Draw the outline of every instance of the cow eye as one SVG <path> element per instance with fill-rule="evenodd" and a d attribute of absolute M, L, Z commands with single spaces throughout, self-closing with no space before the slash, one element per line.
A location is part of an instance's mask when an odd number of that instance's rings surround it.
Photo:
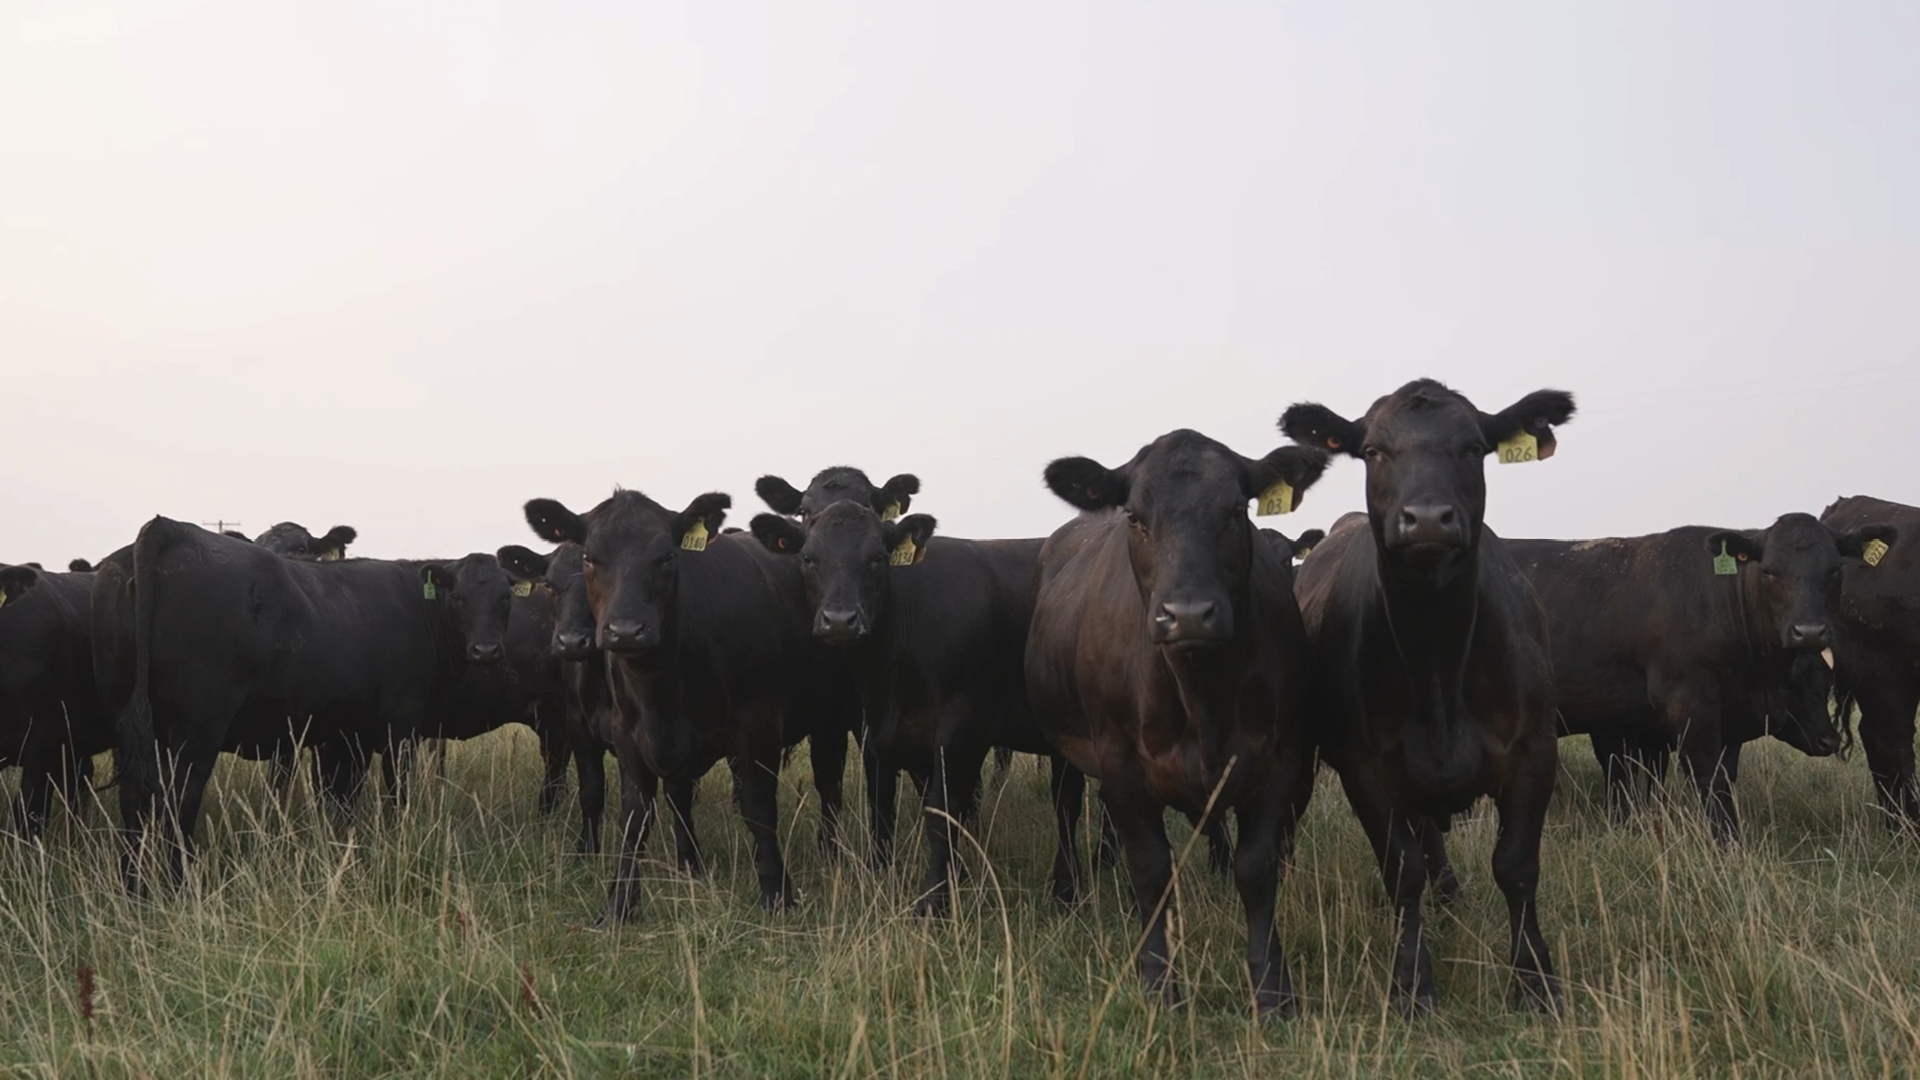
<path fill-rule="evenodd" d="M 1462 449 L 1462 456 L 1471 459 L 1478 459 L 1486 456 L 1488 449 L 1485 444 L 1476 442 L 1468 445 Z"/>
<path fill-rule="evenodd" d="M 1368 445 L 1363 448 L 1364 458 L 1369 461 L 1373 461 L 1378 460 L 1384 456 L 1383 452 L 1378 446 Z"/>
<path fill-rule="evenodd" d="M 1123 511 L 1127 520 L 1131 526 L 1138 528 L 1143 526 L 1140 518 L 1133 508 L 1127 506 Z"/>

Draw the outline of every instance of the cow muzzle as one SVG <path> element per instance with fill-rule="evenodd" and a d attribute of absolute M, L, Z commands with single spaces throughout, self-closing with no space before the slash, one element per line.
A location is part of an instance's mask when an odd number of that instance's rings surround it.
<path fill-rule="evenodd" d="M 1224 604 L 1216 600 L 1200 598 L 1178 598 L 1161 601 L 1157 606 L 1151 622 L 1150 637 L 1154 644 L 1178 647 L 1206 646 L 1224 643 L 1232 637 L 1231 618 Z"/>
<path fill-rule="evenodd" d="M 552 652 L 556 658 L 568 661 L 578 661 L 586 659 L 591 651 L 593 643 L 591 633 L 584 630 L 556 631 L 553 639 Z"/>
<path fill-rule="evenodd" d="M 481 643 L 477 642 L 469 644 L 467 651 L 467 658 L 470 663 L 481 666 L 490 666 L 500 663 L 504 656 L 504 649 L 499 643 Z"/>
<path fill-rule="evenodd" d="M 659 630 L 645 621 L 637 619 L 619 619 L 609 621 L 602 626 L 600 634 L 600 643 L 603 650 L 620 654 L 632 654 L 655 648 L 659 642 Z"/>
<path fill-rule="evenodd" d="M 1789 649 L 1802 650 L 1830 650 L 1834 642 L 1834 632 L 1830 623 L 1807 624 L 1797 623 L 1790 626 L 1786 633 L 1786 645 Z"/>
<path fill-rule="evenodd" d="M 1467 536 L 1464 517 L 1454 505 L 1441 502 L 1404 505 L 1393 517 L 1387 532 L 1388 547 L 1413 553 L 1429 552 L 1449 552 L 1466 546 Z"/>
<path fill-rule="evenodd" d="M 813 628 L 814 636 L 831 644 L 847 644 L 866 636 L 869 631 L 866 618 L 857 607 L 847 608 L 822 608 L 817 612 Z"/>

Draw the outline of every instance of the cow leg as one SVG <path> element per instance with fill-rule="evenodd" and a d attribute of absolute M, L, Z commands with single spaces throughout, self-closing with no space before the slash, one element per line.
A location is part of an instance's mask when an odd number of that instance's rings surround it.
<path fill-rule="evenodd" d="M 1538 738 L 1531 754 L 1513 771 L 1496 799 L 1500 825 L 1492 860 L 1493 875 L 1508 904 L 1510 921 L 1511 961 L 1516 979 L 1516 996 L 1533 1009 L 1559 1013 L 1563 998 L 1537 918 L 1540 843 L 1557 770 L 1557 740 L 1550 736 Z"/>
<path fill-rule="evenodd" d="M 991 780 L 995 787 L 1003 785 L 1008 778 L 1014 759 L 1014 751 L 1006 746 L 993 748 L 993 761 L 994 765 Z"/>
<path fill-rule="evenodd" d="M 1122 843 L 1111 813 L 1107 809 L 1104 796 L 1095 803 L 1095 815 L 1099 825 L 1100 833 L 1095 852 L 1095 864 L 1097 869 L 1108 869 L 1120 864 Z"/>
<path fill-rule="evenodd" d="M 617 739 L 615 751 L 618 764 L 622 800 L 620 840 L 615 872 L 603 921 L 612 923 L 628 921 L 637 905 L 640 888 L 640 861 L 653 820 L 658 781 L 655 775 L 644 763 L 636 745 L 630 739 Z"/>
<path fill-rule="evenodd" d="M 1461 887 L 1457 874 L 1446 850 L 1445 832 L 1440 821 L 1433 818 L 1422 818 L 1420 826 L 1421 845 L 1428 875 L 1428 884 L 1433 888 L 1437 903 L 1449 904 L 1460 896 Z"/>
<path fill-rule="evenodd" d="M 1724 745 L 1721 732 L 1721 708 L 1717 687 L 1700 681 L 1679 681 L 1654 672 L 1649 677 L 1649 693 L 1660 705 L 1667 728 L 1677 739 L 1683 769 L 1700 796 L 1711 833 L 1721 845 L 1738 841 L 1738 825 L 1732 800 L 1731 782 L 1723 767 Z"/>
<path fill-rule="evenodd" d="M 1609 730 L 1591 732 L 1590 739 L 1595 757 L 1603 772 L 1609 816 L 1615 825 L 1623 826 L 1629 822 L 1635 807 L 1634 795 L 1636 782 L 1634 759 L 1630 757 L 1628 736 L 1623 731 Z"/>
<path fill-rule="evenodd" d="M 605 751 L 596 741 L 581 738 L 579 732 L 572 732 L 569 739 L 578 780 L 578 800 L 581 817 L 578 853 L 584 855 L 598 854 L 600 848 L 600 836 L 604 817 L 606 788 Z"/>
<path fill-rule="evenodd" d="M 1200 830 L 1208 842 L 1210 870 L 1224 878 L 1232 878 L 1236 875 L 1234 849 L 1228 826 L 1224 809 L 1217 809 L 1215 813 L 1203 821 L 1194 821 L 1195 827 Z"/>
<path fill-rule="evenodd" d="M 1077 849 L 1077 833 L 1085 799 L 1085 775 L 1068 763 L 1064 756 L 1055 754 L 1050 757 L 1050 786 L 1057 831 L 1057 844 L 1053 875 L 1053 896 L 1061 904 L 1070 906 L 1076 902 L 1079 889 L 1079 855 Z"/>
<path fill-rule="evenodd" d="M 897 811 L 898 770 L 880 761 L 870 743 L 862 752 L 862 762 L 866 777 L 870 828 L 870 849 L 867 862 L 870 869 L 877 873 L 892 865 Z"/>
<path fill-rule="evenodd" d="M 731 761 L 741 814 L 753 841 L 753 853 L 763 909 L 770 911 L 783 910 L 792 905 L 793 888 L 779 849 L 777 797 L 779 750 L 761 748 L 759 753 L 734 755 Z"/>
<path fill-rule="evenodd" d="M 169 871 L 176 882 L 183 873 L 186 862 L 193 857 L 193 837 L 211 773 L 219 755 L 219 738 L 203 728 L 173 748 L 170 784 L 174 791 L 174 810 L 169 830 L 173 840 L 169 852 Z"/>
<path fill-rule="evenodd" d="M 539 811 L 543 816 L 552 814 L 559 808 L 566 792 L 566 777 L 570 747 L 566 732 L 561 727 L 541 722 L 538 732 L 543 761 L 544 773 L 539 796 Z"/>
<path fill-rule="evenodd" d="M 681 778 L 664 783 L 664 792 L 674 837 L 677 868 L 691 877 L 698 878 L 704 876 L 704 863 L 698 845 L 692 817 L 695 801 L 697 779 Z"/>
<path fill-rule="evenodd" d="M 956 809 L 965 807 L 974 801 L 986 755 L 984 751 L 972 748 L 946 747 L 937 752 L 935 769 L 927 786 L 923 815 L 929 858 L 921 896 L 915 906 L 915 913 L 924 916 L 942 915 L 949 909 L 952 883 L 955 872 L 954 848 L 961 825 Z"/>
<path fill-rule="evenodd" d="M 1144 936 L 1136 964 L 1146 992 L 1170 1006 L 1180 1003 L 1182 995 L 1171 961 L 1172 955 L 1168 938 L 1173 906 L 1173 868 L 1162 808 L 1144 791 L 1104 778 L 1100 794 L 1118 831 Z"/>
<path fill-rule="evenodd" d="M 49 821 L 53 789 L 61 782 L 65 756 L 61 745 L 42 742 L 29 747 L 20 760 L 22 773 L 19 790 L 13 802 L 13 824 L 18 835 L 31 842 L 41 835 Z"/>
<path fill-rule="evenodd" d="M 1920 705 L 1920 682 L 1910 672 L 1900 671 L 1880 660 L 1848 657 L 1846 677 L 1861 713 L 1857 729 L 1872 778 L 1876 797 L 1889 829 L 1920 827 L 1920 785 L 1916 785 L 1915 741 L 1915 714 Z"/>
<path fill-rule="evenodd" d="M 1278 839 L 1283 830 L 1290 832 L 1291 807 L 1286 805 L 1288 793 L 1269 787 L 1259 793 L 1259 801 L 1236 809 L 1240 844 L 1233 854 L 1233 879 L 1242 902 L 1246 922 L 1248 975 L 1258 1016 L 1288 1018 L 1298 1015 L 1298 1004 L 1275 922 L 1276 896 L 1283 859 L 1282 848 L 1291 845 Z"/>
<path fill-rule="evenodd" d="M 1732 798 L 1732 778 L 1726 763 L 1727 748 L 1717 740 L 1705 736 L 1694 738 L 1690 737 L 1681 747 L 1682 765 L 1693 785 L 1699 793 L 1712 835 L 1718 843 L 1726 846 L 1739 841 L 1739 826 Z"/>
<path fill-rule="evenodd" d="M 1387 800 L 1350 767 L 1339 772 L 1347 798 L 1375 850 L 1385 886 L 1395 910 L 1397 937 L 1392 973 L 1392 988 L 1395 1001 L 1409 1016 L 1432 1012 L 1435 1002 L 1432 957 L 1424 940 L 1421 901 L 1427 878 L 1420 820 L 1393 811 Z"/>
<path fill-rule="evenodd" d="M 809 736 L 809 753 L 814 785 L 821 801 L 818 846 L 821 853 L 831 858 L 838 856 L 840 823 L 844 800 L 843 787 L 848 738 L 844 729 L 816 733 Z"/>

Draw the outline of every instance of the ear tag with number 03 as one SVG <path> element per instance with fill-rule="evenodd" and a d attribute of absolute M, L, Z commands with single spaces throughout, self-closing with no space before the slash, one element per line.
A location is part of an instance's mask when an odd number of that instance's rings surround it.
<path fill-rule="evenodd" d="M 531 595 L 532 589 L 532 583 L 524 581 L 517 581 L 512 584 L 512 595 L 519 597 L 527 597 Z"/>
<path fill-rule="evenodd" d="M 1864 547 L 1862 557 L 1867 566 L 1871 567 L 1878 566 L 1889 549 L 1889 545 L 1883 541 L 1876 539 L 1868 542 Z M 0 593 L 0 601 L 4 601 L 4 593 Z"/>
<path fill-rule="evenodd" d="M 902 539 L 900 543 L 893 549 L 890 559 L 890 565 L 897 566 L 910 566 L 916 561 L 917 553 L 917 547 L 912 537 L 908 536 Z"/>
<path fill-rule="evenodd" d="M 1714 557 L 1714 574 L 1721 576 L 1727 576 L 1738 575 L 1738 563 L 1737 558 L 1727 553 L 1727 544 L 1723 541 L 1721 553 Z"/>
<path fill-rule="evenodd" d="M 1270 516 L 1291 513 L 1294 507 L 1294 489 L 1283 479 L 1270 486 L 1260 494 L 1257 516 Z"/>
<path fill-rule="evenodd" d="M 898 500 L 888 503 L 880 515 L 882 522 L 893 522 L 898 520 L 902 513 L 902 508 Z"/>
<path fill-rule="evenodd" d="M 683 536 L 680 545 L 681 549 L 691 551 L 700 552 L 705 550 L 709 534 L 703 519 L 695 522 L 686 532 Z"/>
<path fill-rule="evenodd" d="M 422 595 L 425 600 L 432 601 L 437 599 L 437 591 L 434 582 L 430 579 L 423 579 Z"/>
<path fill-rule="evenodd" d="M 1523 429 L 1508 439 L 1499 443 L 1497 447 L 1500 464 L 1506 464 L 1538 461 L 1538 439 L 1531 433 Z"/>

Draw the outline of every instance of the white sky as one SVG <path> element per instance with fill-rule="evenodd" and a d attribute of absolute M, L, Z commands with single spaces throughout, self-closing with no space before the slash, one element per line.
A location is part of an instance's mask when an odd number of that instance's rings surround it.
<path fill-rule="evenodd" d="M 1038 481 L 1050 457 L 1083 452 L 1115 465 L 1163 430 L 1191 425 L 1256 456 L 1279 444 L 1273 423 L 1287 403 L 1315 398 L 1351 415 L 1407 378 L 1430 373 L 1494 410 L 1540 385 L 1572 389 L 1583 403 L 1551 463 L 1491 469 L 1490 521 L 1507 535 L 1621 535 L 1692 523 L 1754 525 L 1858 491 L 1920 504 L 1920 4 L 1901 2 L 1359 5 L 969 2 L 603 4 L 0 2 L 0 484 L 0 562 L 103 556 L 151 516 L 357 526 L 363 555 L 441 555 L 531 540 L 518 507 L 536 494 L 590 506 L 619 482 L 676 505 L 709 488 L 733 493 L 736 524 L 761 509 L 750 483 L 770 470 L 799 483 L 828 463 L 922 477 L 921 508 L 956 536 L 1044 535 L 1069 513 Z M 1295 533 L 1362 505 L 1360 463 L 1341 460 L 1285 526 Z"/>

